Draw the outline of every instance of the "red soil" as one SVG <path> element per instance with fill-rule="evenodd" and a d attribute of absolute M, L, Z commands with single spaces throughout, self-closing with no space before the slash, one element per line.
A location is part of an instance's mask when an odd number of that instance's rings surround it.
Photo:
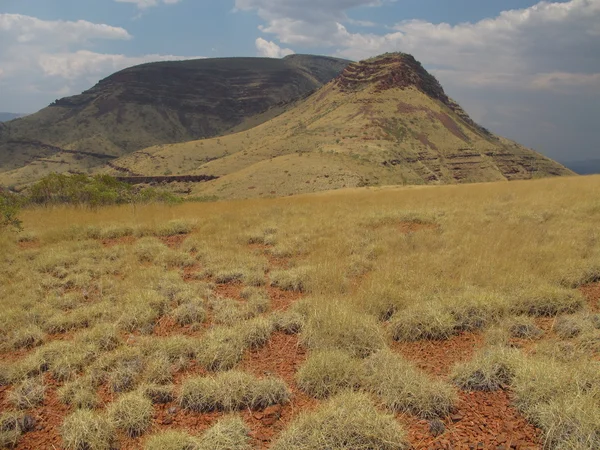
<path fill-rule="evenodd" d="M 102 245 L 105 247 L 109 248 L 118 245 L 130 245 L 136 242 L 137 238 L 133 236 L 124 236 L 124 237 L 109 239 L 105 239 L 101 240 Z"/>
<path fill-rule="evenodd" d="M 473 353 L 483 345 L 483 339 L 480 334 L 470 333 L 463 333 L 450 339 L 442 341 L 395 342 L 392 347 L 410 361 L 414 362 L 418 367 L 436 376 L 447 376 L 454 364 L 471 359 Z"/>
<path fill-rule="evenodd" d="M 69 412 L 69 408 L 60 402 L 57 397 L 56 390 L 59 384 L 53 380 L 51 376 L 47 374 L 45 378 L 47 388 L 44 405 L 26 412 L 36 420 L 36 426 L 34 430 L 23 435 L 18 444 L 17 449 L 24 450 L 57 449 L 62 448 L 60 433 L 60 428 L 64 419 Z M 12 409 L 6 402 L 4 397 L 1 404 L 0 410 Z"/>
<path fill-rule="evenodd" d="M 178 248 L 181 244 L 188 236 L 187 234 L 181 234 L 177 235 L 163 237 L 159 237 L 160 240 L 166 245 L 170 248 L 173 249 Z"/>
<path fill-rule="evenodd" d="M 429 422 L 405 415 L 399 415 L 399 419 L 408 429 L 409 440 L 414 449 L 517 449 L 521 450 L 542 448 L 539 431 L 525 420 L 510 404 L 510 394 L 504 390 L 495 392 L 459 392 L 459 402 L 457 412 L 445 420 L 446 432 L 435 438 L 429 431 Z"/>
<path fill-rule="evenodd" d="M 30 241 L 20 241 L 19 240 L 18 245 L 21 250 L 35 249 L 40 248 L 41 244 L 39 240 L 32 240 Z"/>
<path fill-rule="evenodd" d="M 271 306 L 273 310 L 278 311 L 282 311 L 287 309 L 294 303 L 302 297 L 302 293 L 295 291 L 288 291 L 272 286 L 268 286 L 266 289 L 269 296 L 271 300 Z"/>
<path fill-rule="evenodd" d="M 588 301 L 592 310 L 596 312 L 600 311 L 600 283 L 594 283 L 581 287 L 580 290 L 585 297 Z"/>
<path fill-rule="evenodd" d="M 268 408 L 264 411 L 258 412 L 244 411 L 243 417 L 252 430 L 251 434 L 256 448 L 268 448 L 274 436 L 278 433 L 295 417 L 302 411 L 307 411 L 318 405 L 318 401 L 308 396 L 299 390 L 294 378 L 297 370 L 307 357 L 307 351 L 299 344 L 297 336 L 280 333 L 275 333 L 265 347 L 247 353 L 242 363 L 241 368 L 259 377 L 270 376 L 278 377 L 284 380 L 292 392 L 291 402 L 285 405 Z"/>

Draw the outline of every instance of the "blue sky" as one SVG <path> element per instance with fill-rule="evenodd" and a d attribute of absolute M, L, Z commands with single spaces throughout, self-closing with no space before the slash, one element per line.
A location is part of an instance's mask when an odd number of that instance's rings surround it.
<path fill-rule="evenodd" d="M 519 141 L 555 158 L 568 160 L 600 156 L 600 138 L 596 130 L 600 111 L 600 0 L 531 1 L 526 0 L 126 0 L 0 0 L 0 112 L 34 112 L 57 98 L 81 92 L 116 70 L 147 61 L 198 57 L 261 56 L 280 57 L 293 52 L 332 55 L 356 60 L 390 51 L 410 52 L 438 77 L 448 93 L 464 106 L 474 119 L 493 131 Z"/>

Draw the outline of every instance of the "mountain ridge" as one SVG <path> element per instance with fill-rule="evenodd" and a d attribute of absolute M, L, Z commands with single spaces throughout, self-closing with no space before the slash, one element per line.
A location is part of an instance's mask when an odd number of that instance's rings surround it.
<path fill-rule="evenodd" d="M 149 148 L 114 161 L 115 166 L 141 174 L 208 175 L 218 178 L 191 188 L 195 194 L 232 198 L 289 194 L 363 185 L 406 184 L 436 184 L 525 179 L 546 176 L 573 175 L 571 171 L 544 156 L 507 139 L 497 136 L 474 122 L 460 106 L 446 95 L 441 85 L 410 55 L 394 53 L 351 64 L 336 78 L 288 111 L 247 131 L 219 138 Z"/>
<path fill-rule="evenodd" d="M 94 158 L 88 154 L 100 154 L 116 158 L 131 152 L 154 145 L 186 141 L 225 134 L 230 128 L 243 129 L 247 120 L 251 126 L 280 114 L 291 103 L 305 96 L 333 78 L 350 62 L 325 56 L 297 55 L 281 59 L 265 58 L 222 58 L 152 63 L 127 68 L 105 78 L 81 94 L 60 99 L 33 115 L 0 126 L 0 173 L 31 166 L 23 172 L 29 175 L 16 179 L 17 183 L 28 183 L 48 172 L 69 170 L 88 171 L 103 164 L 103 158 Z M 64 149 L 74 153 L 61 152 L 55 149 Z"/>

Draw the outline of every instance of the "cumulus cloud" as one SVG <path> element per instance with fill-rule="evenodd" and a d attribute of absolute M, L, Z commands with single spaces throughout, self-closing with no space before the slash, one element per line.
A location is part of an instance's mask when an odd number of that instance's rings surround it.
<path fill-rule="evenodd" d="M 257 38 L 255 43 L 257 50 L 258 56 L 273 58 L 281 58 L 290 54 L 294 54 L 294 51 L 288 48 L 282 48 L 278 45 L 272 41 L 268 41 L 262 38 Z"/>
<path fill-rule="evenodd" d="M 0 104 L 6 109 L 32 112 L 39 107 L 39 100 L 44 98 L 47 103 L 58 97 L 78 93 L 90 87 L 100 79 L 118 70 L 134 65 L 152 61 L 186 59 L 175 55 L 160 55 L 152 54 L 137 56 L 99 53 L 91 50 L 97 42 L 112 40 L 128 40 L 133 37 L 124 28 L 84 21 L 48 21 L 29 16 L 14 14 L 0 14 L 0 83 L 11 88 L 0 88 Z"/>
<path fill-rule="evenodd" d="M 587 120 L 573 118 L 578 111 L 567 110 L 564 97 L 559 105 L 554 97 L 567 93 L 578 98 L 578 102 L 569 102 L 569 107 L 578 108 L 582 115 L 600 115 L 599 97 L 600 61 L 600 0 L 573 0 L 561 2 L 542 1 L 532 7 L 501 12 L 497 16 L 471 23 L 433 23 L 421 20 L 408 20 L 397 23 L 390 28 L 370 29 L 366 32 L 352 32 L 345 26 L 354 22 L 346 15 L 353 7 L 382 5 L 386 1 L 350 0 L 308 0 L 302 3 L 291 0 L 236 0 L 235 5 L 240 10 L 255 11 L 264 22 L 260 27 L 263 34 L 273 36 L 281 43 L 356 60 L 391 51 L 411 53 L 436 75 L 447 90 L 487 125 L 499 132 L 518 138 L 525 127 L 531 130 L 548 130 L 548 124 L 554 123 L 554 130 L 561 129 L 566 136 L 570 126 L 572 136 L 588 135 L 582 124 Z M 545 132 L 539 136 L 548 136 L 546 142 L 528 134 L 525 144 L 555 149 L 548 152 L 558 152 L 552 136 Z M 553 116 L 544 118 L 545 127 L 534 124 L 536 117 L 548 116 L 549 98 L 555 100 Z M 594 142 L 584 144 L 592 148 L 600 146 L 600 140 L 596 137 Z"/>
<path fill-rule="evenodd" d="M 165 4 L 175 4 L 180 2 L 182 0 L 113 0 L 120 3 L 131 3 L 136 5 L 140 9 L 145 9 L 157 6 L 162 3 Z"/>

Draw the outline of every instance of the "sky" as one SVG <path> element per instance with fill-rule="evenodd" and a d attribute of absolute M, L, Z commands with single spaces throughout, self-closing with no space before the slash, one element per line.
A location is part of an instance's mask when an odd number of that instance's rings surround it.
<path fill-rule="evenodd" d="M 322 54 L 358 60 L 391 51 L 411 53 L 440 80 L 447 93 L 461 104 L 474 120 L 494 132 L 517 141 L 560 161 L 600 158 L 600 0 L 539 1 L 523 0 L 0 0 L 0 111 L 33 113 L 60 97 L 76 94 L 91 87 L 101 79 L 123 68 L 149 61 L 211 57 L 250 56 L 282 57 L 292 53 Z"/>

